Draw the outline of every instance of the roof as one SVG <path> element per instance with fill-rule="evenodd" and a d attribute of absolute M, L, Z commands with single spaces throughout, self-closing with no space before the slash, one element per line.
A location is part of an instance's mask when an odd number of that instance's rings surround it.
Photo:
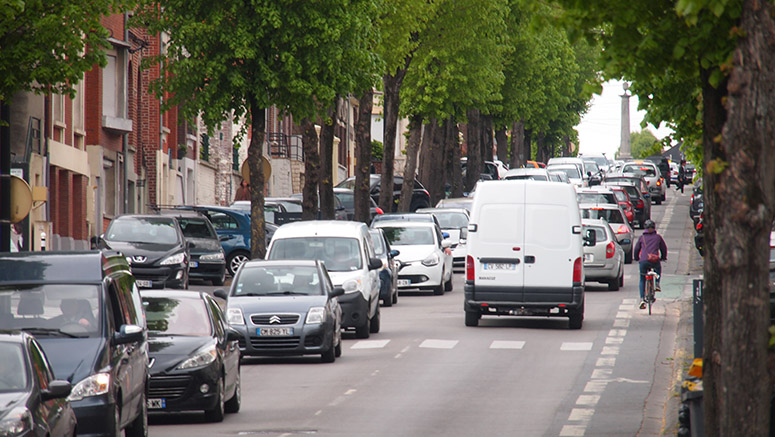
<path fill-rule="evenodd" d="M 191 290 L 169 289 L 144 289 L 142 292 L 142 297 L 166 297 L 178 299 L 193 298 L 197 298 L 202 299 L 204 292 Z"/>
<path fill-rule="evenodd" d="M 123 255 L 112 251 L 98 251 L 63 251 L 3 253 L 0 257 L 0 282 L 13 283 L 100 283 L 103 278 L 103 269 L 108 271 L 121 270 L 129 271 L 129 267 Z"/>
<path fill-rule="evenodd" d="M 375 228 L 390 227 L 424 227 L 435 228 L 436 224 L 433 222 L 407 221 L 381 221 L 373 224 Z"/>
<path fill-rule="evenodd" d="M 273 239 L 281 238 L 286 235 L 293 236 L 297 234 L 320 236 L 347 237 L 357 238 L 360 231 L 367 229 L 366 225 L 361 222 L 337 220 L 312 220 L 308 221 L 296 221 L 284 224 L 276 229 Z"/>

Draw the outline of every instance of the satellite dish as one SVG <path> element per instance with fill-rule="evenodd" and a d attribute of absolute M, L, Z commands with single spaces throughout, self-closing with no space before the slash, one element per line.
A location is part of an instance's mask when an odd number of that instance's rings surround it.
<path fill-rule="evenodd" d="M 11 175 L 10 180 L 11 194 L 10 192 L 11 206 L 11 210 L 10 219 L 11 223 L 17 223 L 26 218 L 30 211 L 33 203 L 32 196 L 32 190 L 28 183 L 23 179 L 15 175 Z"/>
<path fill-rule="evenodd" d="M 262 156 L 262 162 L 264 177 L 265 181 L 269 179 L 271 175 L 271 164 L 269 160 L 264 156 Z M 250 172 L 247 158 L 243 163 L 241 169 L 241 173 L 243 180 L 250 182 Z"/>

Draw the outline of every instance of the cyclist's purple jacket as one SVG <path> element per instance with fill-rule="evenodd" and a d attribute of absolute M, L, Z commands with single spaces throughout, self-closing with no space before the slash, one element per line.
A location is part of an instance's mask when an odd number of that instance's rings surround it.
<path fill-rule="evenodd" d="M 642 259 L 645 263 L 648 254 L 653 253 L 659 255 L 661 251 L 660 259 L 664 261 L 667 260 L 667 247 L 665 242 L 661 236 L 657 234 L 655 229 L 647 229 L 638 240 L 634 249 L 634 259 L 637 261 Z"/>

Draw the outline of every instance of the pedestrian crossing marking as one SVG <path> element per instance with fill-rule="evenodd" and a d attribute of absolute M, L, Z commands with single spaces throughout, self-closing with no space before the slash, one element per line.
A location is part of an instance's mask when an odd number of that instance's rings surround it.
<path fill-rule="evenodd" d="M 562 437 L 567 437 L 584 436 L 586 428 L 586 425 L 564 425 L 559 435 Z"/>
<path fill-rule="evenodd" d="M 354 344 L 350 349 L 371 349 L 384 348 L 391 340 L 361 340 Z"/>
<path fill-rule="evenodd" d="M 496 340 L 491 343 L 490 349 L 521 349 L 525 346 L 525 341 L 506 341 Z"/>
<path fill-rule="evenodd" d="M 457 340 L 445 340 L 431 339 L 427 339 L 421 343 L 419 347 L 422 348 L 447 349 L 451 349 L 455 347 L 458 342 Z"/>

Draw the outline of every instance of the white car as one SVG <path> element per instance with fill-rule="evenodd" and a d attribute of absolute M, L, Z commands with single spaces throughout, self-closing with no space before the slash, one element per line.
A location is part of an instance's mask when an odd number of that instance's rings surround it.
<path fill-rule="evenodd" d="M 417 210 L 417 213 L 429 213 L 434 215 L 438 220 L 442 233 L 446 233 L 451 244 L 449 249 L 452 251 L 453 267 L 462 270 L 465 268 L 467 229 L 469 221 L 469 213 L 467 209 L 459 208 L 424 208 Z"/>
<path fill-rule="evenodd" d="M 651 198 L 659 206 L 666 198 L 666 184 L 662 175 L 658 167 L 653 163 L 649 161 L 639 160 L 627 161 L 622 168 L 621 173 L 632 173 L 640 176 L 646 181 Z"/>
<path fill-rule="evenodd" d="M 398 250 L 400 254 L 397 258 L 401 263 L 397 284 L 399 289 L 411 289 L 416 288 L 433 290 L 434 294 L 439 295 L 452 290 L 452 254 L 448 249 L 452 243 L 447 239 L 443 239 L 439 227 L 434 223 L 393 221 L 375 223 L 374 227 L 382 229 L 390 242 L 391 248 Z"/>

